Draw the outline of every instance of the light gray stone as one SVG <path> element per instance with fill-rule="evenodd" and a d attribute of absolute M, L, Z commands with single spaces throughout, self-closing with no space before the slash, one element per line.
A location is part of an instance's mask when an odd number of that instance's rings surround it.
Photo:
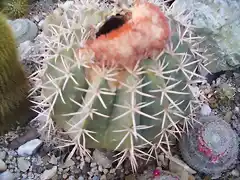
<path fill-rule="evenodd" d="M 96 167 L 97 163 L 94 162 L 90 164 L 90 167 Z"/>
<path fill-rule="evenodd" d="M 231 171 L 231 174 L 236 177 L 240 177 L 240 172 L 236 169 L 235 169 Z"/>
<path fill-rule="evenodd" d="M 9 21 L 9 25 L 10 25 L 14 33 L 16 39 L 18 43 L 18 45 L 23 42 L 27 41 L 28 40 L 33 41 L 35 37 L 36 37 L 38 32 L 38 28 L 37 25 L 28 19 L 15 19 L 17 20 Z"/>
<path fill-rule="evenodd" d="M 80 169 L 83 170 L 85 163 L 83 160 L 80 164 Z"/>
<path fill-rule="evenodd" d="M 34 44 L 30 41 L 26 41 L 22 43 L 21 43 L 18 48 L 20 56 L 21 61 L 22 60 L 25 59 L 29 59 L 28 58 L 32 51 L 32 48 Z"/>
<path fill-rule="evenodd" d="M 179 158 L 176 156 L 174 157 L 169 157 L 170 161 L 169 164 L 169 168 L 170 172 L 176 173 L 179 174 L 185 170 L 189 173 L 192 174 L 196 174 L 197 172 L 191 168 L 184 162 Z"/>
<path fill-rule="evenodd" d="M 0 180 L 15 180 L 15 176 L 14 176 L 12 172 L 11 174 L 11 172 L 7 170 L 8 171 L 6 171 L 2 173 L 0 173 Z"/>
<path fill-rule="evenodd" d="M 4 160 L 5 159 L 7 154 L 6 151 L 2 150 L 4 151 L 0 151 L 0 159 Z"/>
<path fill-rule="evenodd" d="M 86 156 L 85 159 L 86 162 L 88 163 L 92 162 L 91 161 L 90 157 Z"/>
<path fill-rule="evenodd" d="M 100 165 L 99 164 L 98 169 L 101 173 L 103 170 L 102 166 Z"/>
<path fill-rule="evenodd" d="M 58 161 L 56 157 L 54 156 L 56 155 L 52 155 L 50 160 L 49 161 L 50 164 L 56 165 Z"/>
<path fill-rule="evenodd" d="M 116 171 L 116 169 L 110 169 L 109 173 L 112 174 L 114 174 Z"/>
<path fill-rule="evenodd" d="M 68 168 L 74 165 L 76 163 L 71 159 L 67 160 L 63 165 L 63 166 L 60 167 L 64 169 L 67 168 Z"/>
<path fill-rule="evenodd" d="M 240 66 L 240 38 L 239 34 L 240 30 L 240 11 L 236 10 L 240 8 L 240 0 L 214 0 L 210 1 L 204 0 L 176 0 L 173 5 L 171 12 L 178 20 L 185 24 L 189 23 L 197 28 L 196 31 L 198 35 L 206 37 L 206 41 L 202 44 L 206 47 L 208 47 L 209 53 L 215 53 L 211 58 L 217 61 L 208 66 L 208 69 L 213 72 L 216 72 L 222 70 L 226 70 L 236 68 L 236 66 Z"/>
<path fill-rule="evenodd" d="M 201 107 L 200 113 L 202 116 L 206 116 L 210 115 L 212 110 L 211 109 L 209 105 L 207 104 L 203 104 Z"/>
<path fill-rule="evenodd" d="M 28 160 L 23 157 L 19 157 L 17 160 L 19 170 L 23 172 L 25 172 L 29 169 L 31 164 Z"/>
<path fill-rule="evenodd" d="M 164 167 L 168 167 L 169 160 L 167 159 L 163 153 L 161 153 L 158 157 L 159 161 L 161 165 L 160 167 L 163 166 Z"/>
<path fill-rule="evenodd" d="M 41 21 L 40 20 L 39 16 L 37 15 L 36 15 L 32 18 L 37 22 Z"/>
<path fill-rule="evenodd" d="M 17 151 L 18 153 L 18 155 L 23 156 L 30 156 L 34 154 L 42 144 L 43 142 L 39 139 L 35 139 L 31 140 L 20 146 Z"/>
<path fill-rule="evenodd" d="M 0 159 L 0 173 L 5 171 L 7 168 L 7 167 L 4 161 Z"/>
<path fill-rule="evenodd" d="M 41 180 L 50 180 L 51 179 L 56 175 L 57 171 L 57 166 L 55 166 L 51 169 L 47 170 L 45 170 L 41 176 Z"/>
<path fill-rule="evenodd" d="M 84 180 L 84 178 L 85 177 L 81 176 L 77 179 L 80 180 Z"/>
<path fill-rule="evenodd" d="M 112 159 L 109 158 L 107 154 L 107 153 L 99 151 L 98 149 L 95 149 L 93 153 L 93 158 L 96 163 L 100 165 L 104 168 L 110 168 L 112 164 Z"/>
<path fill-rule="evenodd" d="M 100 180 L 107 180 L 107 179 L 106 175 L 102 175 Z"/>
<path fill-rule="evenodd" d="M 106 174 L 109 172 L 108 169 L 103 169 L 103 173 Z"/>
<path fill-rule="evenodd" d="M 38 27 L 41 29 L 43 29 L 44 24 L 44 20 L 42 20 L 38 23 Z"/>
<path fill-rule="evenodd" d="M 228 113 L 227 111 L 224 117 L 224 120 L 229 123 L 230 123 L 231 119 L 232 119 L 233 113 L 232 111 L 228 111 Z"/>

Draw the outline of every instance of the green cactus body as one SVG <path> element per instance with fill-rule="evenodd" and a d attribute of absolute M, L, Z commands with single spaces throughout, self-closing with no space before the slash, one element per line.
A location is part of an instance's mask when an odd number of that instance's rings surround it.
<path fill-rule="evenodd" d="M 0 3 L 0 11 L 5 14 L 8 18 L 13 19 L 15 19 L 23 17 L 28 14 L 29 4 L 28 0 L 2 0 Z"/>
<path fill-rule="evenodd" d="M 38 77 L 42 80 L 42 84 L 36 86 L 36 89 L 42 88 L 42 104 L 48 103 L 46 125 L 56 123 L 57 129 L 63 129 L 68 133 L 72 140 L 71 144 L 75 144 L 82 152 L 87 148 L 104 148 L 104 149 L 121 151 L 122 155 L 119 160 L 120 164 L 126 157 L 130 158 L 133 168 L 136 168 L 136 156 L 148 155 L 151 156 L 154 150 L 167 148 L 170 144 L 169 136 L 184 132 L 194 120 L 193 115 L 195 109 L 200 103 L 193 93 L 191 89 L 197 82 L 201 82 L 205 79 L 196 73 L 197 69 L 203 60 L 200 52 L 195 53 L 195 45 L 199 42 L 197 38 L 191 37 L 191 31 L 179 23 L 169 16 L 172 33 L 165 50 L 157 58 L 144 60 L 134 69 L 119 71 L 118 69 L 104 68 L 93 65 L 89 65 L 91 61 L 89 57 L 79 57 L 77 53 L 80 46 L 79 40 L 84 41 L 91 35 L 89 24 L 86 25 L 76 26 L 76 21 L 77 17 L 88 17 L 88 8 L 84 11 L 85 6 L 76 2 L 73 6 L 61 15 L 64 19 L 62 25 L 59 25 L 59 17 L 56 17 L 58 26 L 54 26 L 54 20 L 47 26 L 52 33 L 47 33 L 43 34 L 42 47 L 46 48 L 46 57 L 43 61 L 44 67 Z M 106 18 L 101 15 L 105 12 L 92 5 L 95 10 L 97 18 L 101 24 Z M 149 154 L 145 154 L 141 149 L 149 146 L 152 150 Z M 68 12 L 72 12 L 71 17 L 77 16 L 74 18 L 69 18 Z M 82 10 L 80 14 L 77 10 L 80 6 Z M 54 27 L 54 32 L 50 27 Z M 98 23 L 95 24 L 98 28 Z"/>
<path fill-rule="evenodd" d="M 26 115 L 26 111 L 29 107 L 29 102 L 27 99 L 29 89 L 28 82 L 23 69 L 21 66 L 18 55 L 18 51 L 16 47 L 16 43 L 12 32 L 4 16 L 0 15 L 0 48 L 0 104 L 0 134 L 2 134 L 13 128 L 26 122 L 27 120 Z"/>

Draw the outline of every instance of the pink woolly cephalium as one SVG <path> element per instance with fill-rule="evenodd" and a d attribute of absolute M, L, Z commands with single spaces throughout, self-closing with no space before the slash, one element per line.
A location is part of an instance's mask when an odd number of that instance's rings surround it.
<path fill-rule="evenodd" d="M 132 10 L 125 15 L 126 20 L 125 24 L 118 28 L 106 34 L 103 34 L 94 40 L 88 40 L 86 43 L 84 48 L 79 51 L 80 56 L 87 52 L 94 55 L 95 62 L 97 62 L 101 65 L 108 66 L 112 66 L 132 68 L 136 65 L 137 62 L 145 58 L 151 57 L 158 54 L 162 51 L 170 34 L 169 25 L 167 19 L 157 6 L 147 2 L 143 2 L 145 3 L 140 3 L 133 7 Z"/>

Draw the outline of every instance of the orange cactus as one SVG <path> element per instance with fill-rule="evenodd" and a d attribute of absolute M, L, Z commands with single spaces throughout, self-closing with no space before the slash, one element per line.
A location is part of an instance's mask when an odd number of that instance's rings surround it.
<path fill-rule="evenodd" d="M 137 3 L 127 15 L 125 15 L 126 21 L 121 27 L 117 28 L 106 34 L 102 34 L 96 39 L 87 41 L 84 48 L 79 50 L 79 54 L 81 57 L 84 53 L 89 52 L 94 55 L 94 59 L 95 63 L 106 66 L 112 66 L 132 68 L 136 65 L 136 63 L 145 58 L 154 56 L 156 53 L 160 53 L 163 49 L 170 34 L 170 30 L 169 25 L 167 19 L 157 6 L 147 2 L 142 3 Z"/>

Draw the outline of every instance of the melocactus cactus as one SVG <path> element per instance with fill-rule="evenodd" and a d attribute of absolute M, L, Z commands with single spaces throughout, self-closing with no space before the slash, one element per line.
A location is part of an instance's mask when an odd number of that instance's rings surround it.
<path fill-rule="evenodd" d="M 198 48 L 201 38 L 193 36 L 190 27 L 181 25 L 163 10 L 167 7 L 161 3 L 157 5 L 147 2 L 136 4 L 131 8 L 118 9 L 116 5 L 108 9 L 104 3 L 96 3 L 89 1 L 85 3 L 74 1 L 68 9 L 55 11 L 48 20 L 41 38 L 42 42 L 40 46 L 44 48 L 44 57 L 41 62 L 42 67 L 34 78 L 37 87 L 33 90 L 41 89 L 41 96 L 36 98 L 36 106 L 43 111 L 39 114 L 47 117 L 43 128 L 48 127 L 49 132 L 62 129 L 72 138 L 68 145 L 75 145 L 74 150 L 79 149 L 82 154 L 87 153 L 86 148 L 104 148 L 110 150 L 121 151 L 117 156 L 120 164 L 128 157 L 135 171 L 137 164 L 136 157 L 141 158 L 145 155 L 150 157 L 158 149 L 162 150 L 170 148 L 171 142 L 169 137 L 187 130 L 194 119 L 195 108 L 199 105 L 198 99 L 192 91 L 192 87 L 205 79 L 197 74 L 198 67 L 204 68 L 206 58 Z M 113 22 L 112 29 L 106 26 L 112 17 L 120 19 Z M 149 153 L 145 153 L 142 149 L 150 147 Z"/>
<path fill-rule="evenodd" d="M 238 154 L 239 148 L 239 144 L 236 132 L 233 130 L 229 124 L 216 116 L 210 116 L 206 117 L 201 117 L 199 121 L 202 124 L 198 123 L 194 124 L 194 129 L 191 129 L 188 135 L 184 135 L 179 144 L 183 159 L 193 168 L 198 171 L 212 176 L 217 177 L 223 172 L 234 166 L 237 161 Z"/>
<path fill-rule="evenodd" d="M 28 12 L 29 6 L 29 0 L 1 0 L 0 5 L 0 11 L 5 14 L 8 18 L 13 19 L 21 18 L 25 16 Z"/>
<path fill-rule="evenodd" d="M 0 16 L 0 74 L 0 132 L 1 135 L 12 129 L 17 127 L 18 125 L 22 125 L 26 123 L 28 119 L 27 117 L 30 103 L 27 98 L 28 96 L 28 92 L 30 88 L 28 84 L 28 80 L 22 67 L 19 60 L 18 52 L 15 39 L 12 31 L 5 17 L 1 13 Z"/>

